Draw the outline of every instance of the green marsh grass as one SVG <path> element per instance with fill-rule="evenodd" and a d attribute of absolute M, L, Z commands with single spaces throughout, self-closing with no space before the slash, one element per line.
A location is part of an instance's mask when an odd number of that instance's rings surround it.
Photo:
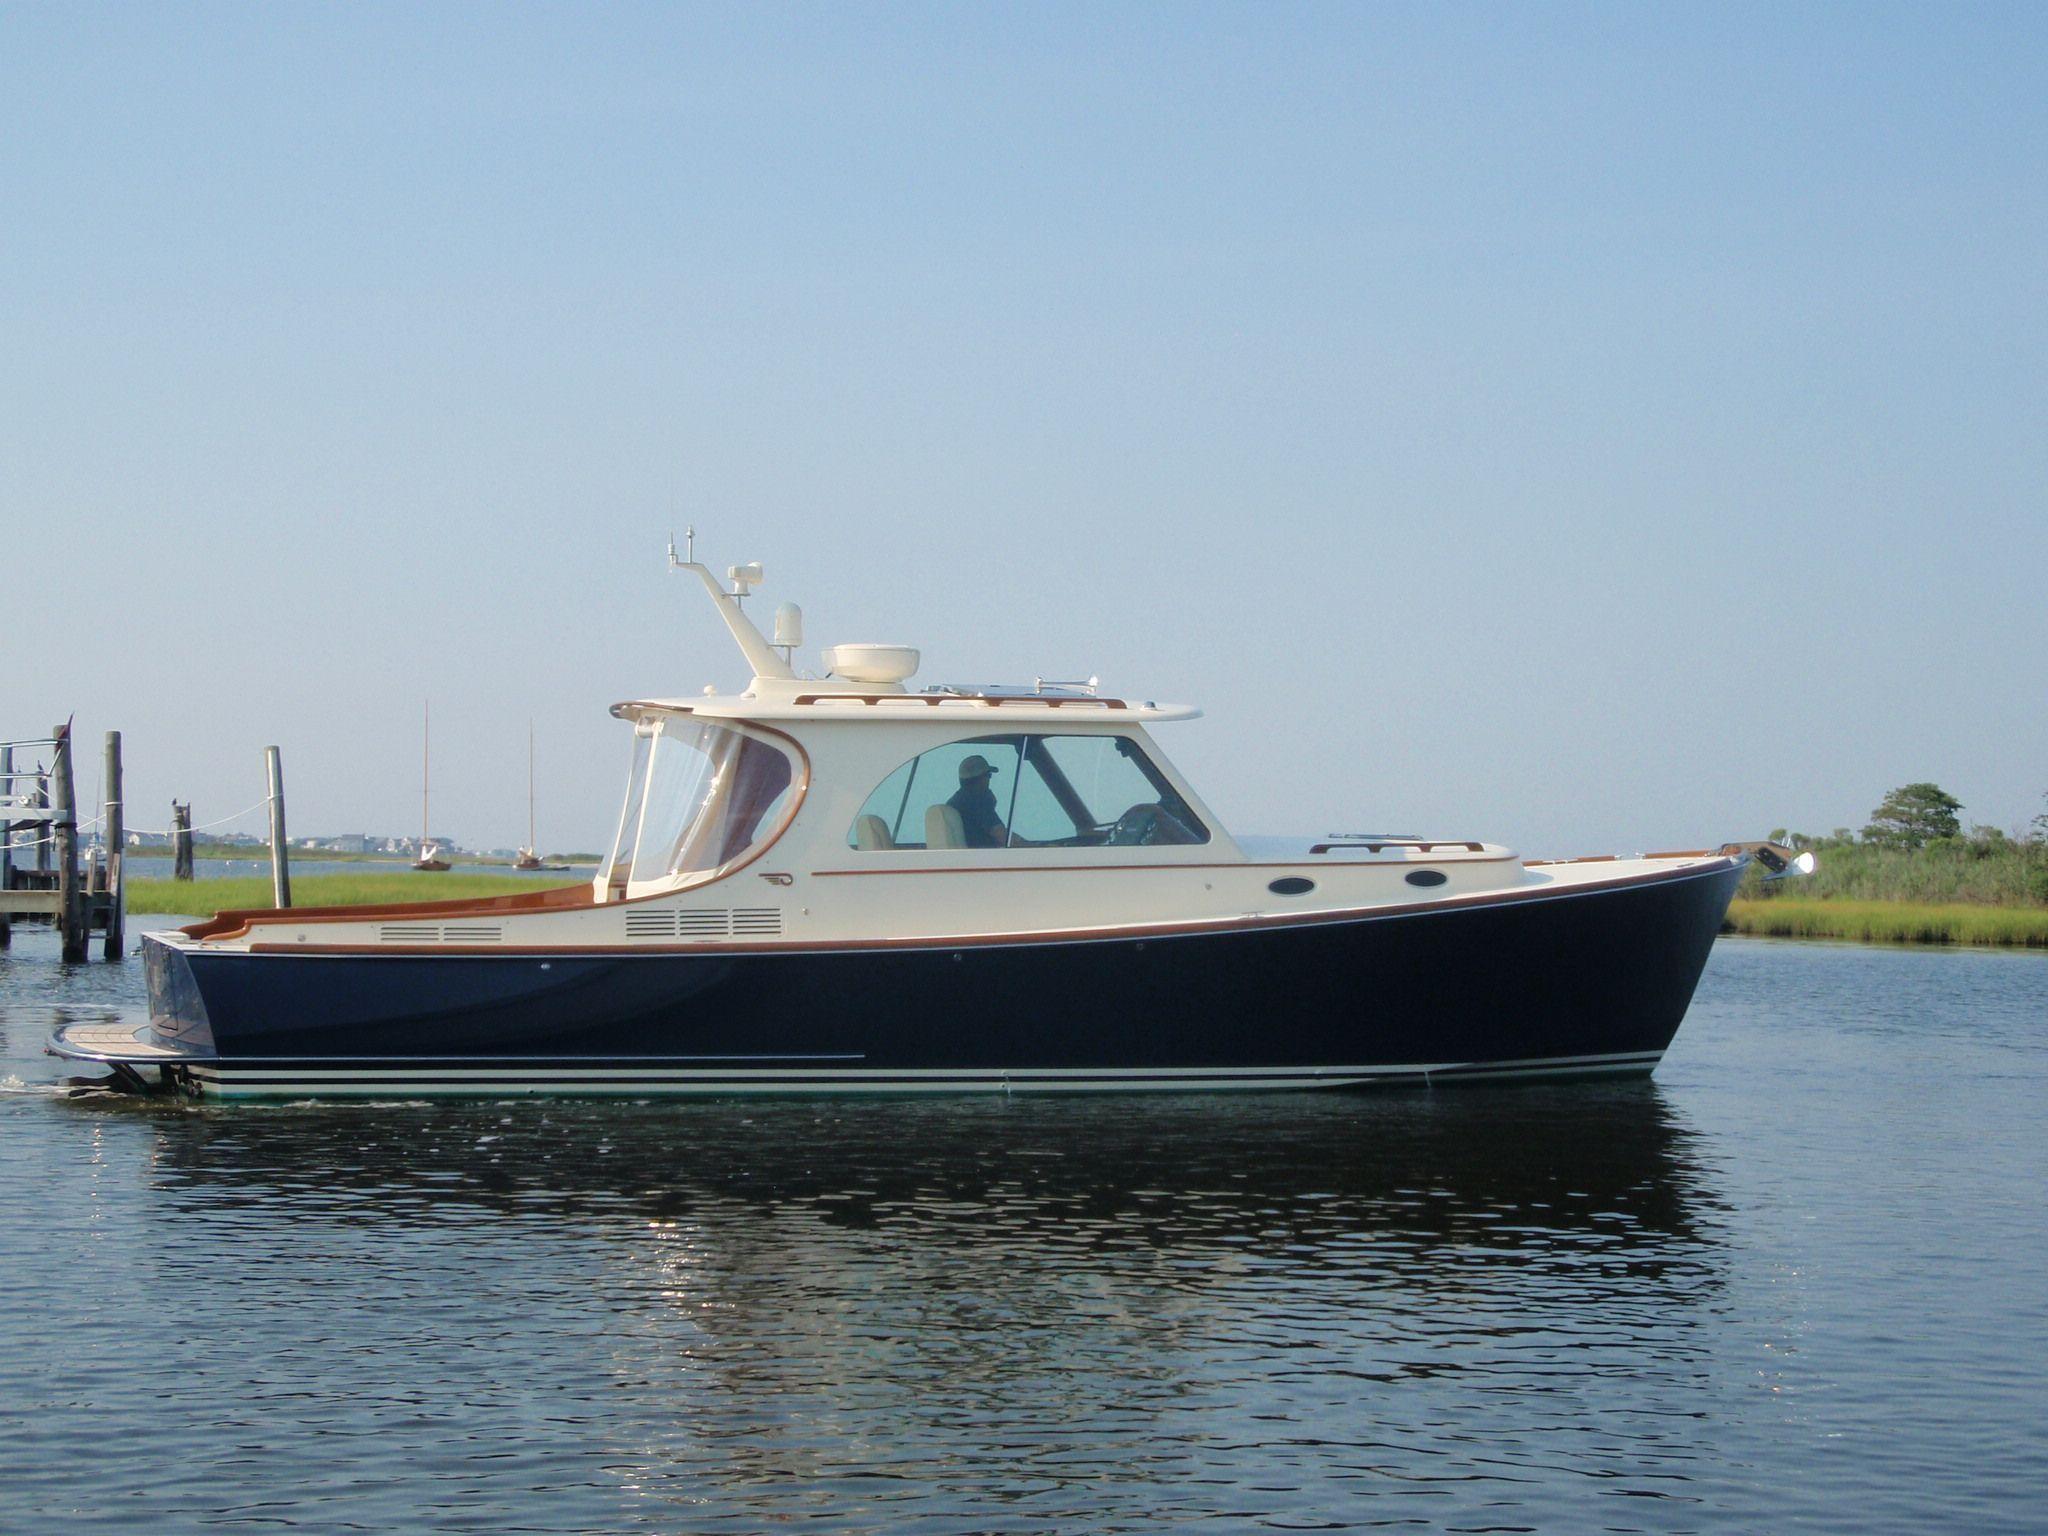
<path fill-rule="evenodd" d="M 1740 894 L 1762 900 L 1897 902 L 1939 906 L 1963 904 L 2008 908 L 2048 908 L 2048 844 L 2007 839 L 1943 838 L 1914 850 L 1829 841 L 1813 845 L 1819 867 L 1812 877 L 1764 882 L 1762 868 L 1753 866 Z"/>
<path fill-rule="evenodd" d="M 1738 899 L 1731 906 L 1726 927 L 1735 932 L 1754 936 L 1836 939 L 1881 943 L 1954 944 L 2048 947 L 2048 907 L 2003 907 L 1957 903 L 1925 903 L 1889 900 L 1811 899 L 1776 895 L 1766 900 Z"/>
<path fill-rule="evenodd" d="M 409 870 L 411 855 L 376 852 L 356 853 L 294 847 L 289 850 L 291 863 L 341 863 L 354 865 L 369 864 L 396 870 Z M 195 840 L 193 853 L 196 860 L 244 863 L 269 861 L 269 848 L 263 844 L 237 844 Z M 543 856 L 547 862 L 594 866 L 600 860 L 598 855 L 586 853 L 548 853 Z M 504 867 L 513 861 L 508 858 L 465 853 L 458 856 L 460 862 Z M 171 858 L 168 846 L 152 845 L 130 850 L 139 857 Z"/>
<path fill-rule="evenodd" d="M 387 874 L 357 874 L 293 877 L 292 894 L 294 907 L 365 905 L 499 896 L 571 885 L 589 885 L 589 881 L 560 876 L 531 878 L 404 871 Z M 165 878 L 126 880 L 128 913 L 209 916 L 221 910 L 266 909 L 273 906 L 271 880 L 267 875 L 178 882 Z"/>

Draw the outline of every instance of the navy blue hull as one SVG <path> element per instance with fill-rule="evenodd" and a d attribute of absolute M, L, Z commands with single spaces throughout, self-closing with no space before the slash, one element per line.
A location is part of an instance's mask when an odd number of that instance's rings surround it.
<path fill-rule="evenodd" d="M 1373 917 L 1156 937 L 950 947 L 723 953 L 364 955 L 195 953 L 149 944 L 149 980 L 156 1037 L 251 1083 L 313 1067 L 407 1069 L 407 1080 L 530 1080 L 539 1068 L 576 1067 L 617 1088 L 657 1065 L 684 1070 L 698 1090 L 729 1081 L 753 1087 L 887 1086 L 911 1074 L 927 1087 L 1000 1081 L 1003 1086 L 1113 1086 L 1130 1079 L 1271 1074 L 1274 1087 L 1304 1080 L 1480 1071 L 1493 1066 L 1648 1070 L 1669 1044 L 1685 1012 L 1741 870 L 1723 865 L 1575 894 Z"/>

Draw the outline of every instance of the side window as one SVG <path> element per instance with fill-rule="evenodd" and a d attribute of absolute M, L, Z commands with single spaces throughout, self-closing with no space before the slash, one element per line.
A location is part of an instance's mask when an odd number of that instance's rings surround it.
<path fill-rule="evenodd" d="M 1207 843 L 1209 833 L 1134 739 L 1109 735 L 1036 737 L 1030 754 L 1049 787 L 1088 835 L 1082 840 L 1114 846 L 1146 846 Z"/>
<path fill-rule="evenodd" d="M 869 851 L 903 848 L 1012 848 L 1022 846 L 1149 846 L 1208 842 L 1209 834 L 1135 740 L 1123 736 L 1028 734 L 977 738 L 935 748 L 899 766 L 868 796 L 847 835 L 848 846 Z"/>
<path fill-rule="evenodd" d="M 900 766 L 882 782 L 863 805 L 848 833 L 849 846 L 862 849 L 946 847 L 987 848 L 1005 846 L 1009 810 L 1020 759 L 1020 737 L 996 735 L 937 747 Z"/>
<path fill-rule="evenodd" d="M 1013 802 L 1007 820 L 1014 840 L 1029 844 L 1043 844 L 1073 838 L 1079 829 L 1047 780 L 1043 766 L 1046 761 L 1044 738 L 1028 738 Z"/>

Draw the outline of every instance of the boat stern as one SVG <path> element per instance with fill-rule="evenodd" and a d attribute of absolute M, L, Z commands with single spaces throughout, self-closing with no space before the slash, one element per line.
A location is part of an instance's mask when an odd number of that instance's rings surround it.
<path fill-rule="evenodd" d="M 143 948 L 150 1014 L 146 1020 L 80 1020 L 58 1027 L 46 1046 L 47 1053 L 61 1059 L 106 1067 L 112 1075 L 106 1080 L 73 1080 L 78 1085 L 148 1093 L 197 1091 L 191 1067 L 216 1060 L 213 1035 L 206 1008 L 176 934 L 145 934 Z"/>

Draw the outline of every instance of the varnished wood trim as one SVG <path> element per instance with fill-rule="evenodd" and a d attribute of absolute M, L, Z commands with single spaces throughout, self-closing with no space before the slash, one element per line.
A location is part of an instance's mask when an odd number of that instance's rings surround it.
<path fill-rule="evenodd" d="M 1647 860 L 1720 857 L 1729 854 L 1729 848 L 1664 851 L 1625 856 L 1613 854 L 1593 855 L 1554 859 L 1532 859 L 1522 861 L 1526 867 L 1560 866 L 1587 863 L 1619 861 L 1625 857 Z"/>
<path fill-rule="evenodd" d="M 1713 865 L 1624 876 L 1609 880 L 1472 893 L 1418 902 L 1314 912 L 1295 912 L 1121 927 L 1034 931 L 1025 933 L 813 941 L 786 938 L 775 942 L 711 942 L 692 944 L 565 944 L 542 946 L 255 944 L 247 951 L 223 951 L 221 959 L 240 953 L 263 955 L 554 958 L 581 956 L 801 953 L 918 949 L 933 951 L 1112 940 L 1190 937 L 1360 921 L 1432 911 L 1470 911 L 1534 900 L 1555 899 L 1696 878 L 1713 871 Z"/>
<path fill-rule="evenodd" d="M 1412 848 L 1426 854 L 1440 848 L 1459 848 L 1476 853 L 1483 852 L 1485 845 L 1477 841 L 1455 839 L 1428 841 L 1408 839 L 1381 839 L 1368 841 L 1340 841 L 1317 843 L 1309 849 L 1310 855 L 1319 855 L 1335 851 L 1344 851 L 1362 848 L 1369 853 L 1378 853 L 1387 848 Z"/>
<path fill-rule="evenodd" d="M 791 703 L 796 706 L 815 705 L 822 702 L 855 702 L 867 705 L 890 703 L 920 703 L 934 707 L 949 703 L 978 703 L 996 707 L 1008 705 L 1026 705 L 1049 708 L 1072 707 L 1089 707 L 1125 711 L 1131 706 L 1123 699 L 1030 695 L 1003 695 L 954 693 L 870 694 L 851 692 L 798 694 Z"/>
<path fill-rule="evenodd" d="M 1320 876 L 1339 869 L 1411 870 L 1418 867 L 1435 867 L 1422 861 L 1341 861 L 1312 864 L 1299 860 L 1268 862 L 1164 862 L 1153 864 L 1019 864 L 984 866 L 959 866 L 813 870 L 809 872 L 813 877 L 1018 874 L 1048 872 L 1234 870 L 1286 869 L 1311 871 Z M 1512 853 L 1442 862 L 1451 867 L 1514 861 Z"/>
<path fill-rule="evenodd" d="M 540 891 L 509 893 L 505 896 L 443 899 L 434 901 L 277 909 L 225 909 L 209 919 L 179 930 L 189 938 L 208 939 L 241 932 L 256 923 L 272 921 L 321 921 L 339 918 L 379 918 L 401 913 L 420 916 L 493 915 L 534 910 L 554 910 L 596 905 L 589 897 L 592 882 L 588 880 Z"/>

